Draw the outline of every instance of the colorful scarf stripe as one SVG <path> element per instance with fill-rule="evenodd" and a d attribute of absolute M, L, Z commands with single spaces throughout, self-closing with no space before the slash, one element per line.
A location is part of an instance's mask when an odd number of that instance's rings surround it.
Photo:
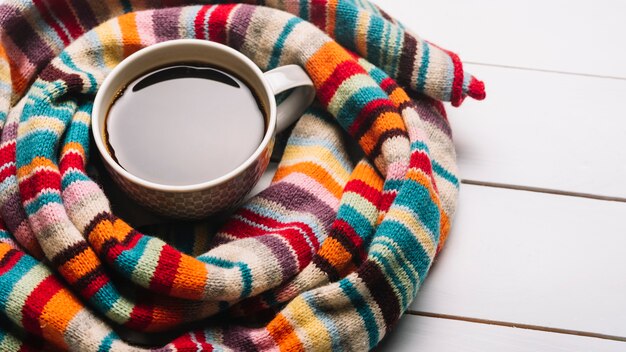
<path fill-rule="evenodd" d="M 244 4 L 197 5 L 174 1 L 14 1 L 0 4 L 2 31 L 0 51 L 0 116 L 3 124 L 0 145 L 0 214 L 7 227 L 0 230 L 0 312 L 9 323 L 0 335 L 0 344 L 10 350 L 49 348 L 85 351 L 144 350 L 123 340 L 111 325 L 144 332 L 177 330 L 179 335 L 158 350 L 363 350 L 373 348 L 392 327 L 414 298 L 449 230 L 459 184 L 450 129 L 440 99 L 458 106 L 465 97 L 484 98 L 483 83 L 463 71 L 458 57 L 407 32 L 402 26 L 372 4 L 355 0 L 265 1 L 262 7 Z M 143 47 L 176 38 L 195 38 L 219 42 L 236 48 L 265 70 L 287 64 L 299 64 L 308 72 L 317 90 L 317 105 L 309 109 L 293 128 L 272 185 L 235 212 L 206 245 L 182 244 L 191 249 L 183 251 L 159 238 L 140 232 L 115 215 L 104 191 L 88 174 L 90 113 L 94 94 L 110 70 L 124 58 Z M 360 146 L 363 154 L 355 164 L 348 154 L 342 129 Z M 180 332 L 182 324 L 202 321 L 219 313 L 221 324 L 210 321 L 199 329 Z M 204 231 L 208 226 L 174 225 L 173 231 Z M 236 322 L 252 318 L 261 319 L 261 327 L 252 328 Z"/>

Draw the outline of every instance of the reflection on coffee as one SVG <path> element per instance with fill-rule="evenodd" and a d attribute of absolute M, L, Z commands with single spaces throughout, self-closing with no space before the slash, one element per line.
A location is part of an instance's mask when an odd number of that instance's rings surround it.
<path fill-rule="evenodd" d="M 192 185 L 208 181 L 224 175 L 235 169 L 251 156 L 261 143 L 265 129 L 265 112 L 251 89 L 240 79 L 230 73 L 218 68 L 195 64 L 181 63 L 152 71 L 134 80 L 122 90 L 111 106 L 107 115 L 105 137 L 109 151 L 118 164 L 132 174 L 148 181 L 166 185 Z"/>

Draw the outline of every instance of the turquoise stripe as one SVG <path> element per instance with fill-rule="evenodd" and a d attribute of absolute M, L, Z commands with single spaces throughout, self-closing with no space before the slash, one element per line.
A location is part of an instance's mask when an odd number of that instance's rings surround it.
<path fill-rule="evenodd" d="M 370 239 L 375 229 L 371 226 L 369 219 L 368 219 L 358 211 L 348 204 L 342 204 L 339 209 L 337 215 L 337 219 L 342 219 L 346 220 L 355 231 L 358 236 L 363 239 L 367 241 Z"/>
<path fill-rule="evenodd" d="M 27 255 L 23 255 L 14 265 L 12 268 L 2 275 L 0 275 L 0 310 L 6 313 L 6 306 L 9 298 L 14 289 L 17 282 L 28 274 L 29 271 L 39 264 L 35 259 Z M 16 253 L 15 255 L 20 255 Z"/>
<path fill-rule="evenodd" d="M 382 18 L 377 16 L 372 16 L 371 19 L 368 30 L 367 39 L 367 47 L 368 61 L 379 64 L 380 60 L 381 52 L 381 43 L 384 32 L 384 22 Z"/>
<path fill-rule="evenodd" d="M 423 93 L 426 81 L 426 77 L 428 70 L 430 58 L 430 45 L 421 39 L 421 44 L 423 49 L 422 52 L 422 56 L 416 84 L 416 90 Z"/>
<path fill-rule="evenodd" d="M 459 181 L 457 177 L 444 168 L 437 162 L 435 160 L 431 160 L 433 169 L 439 176 L 445 179 L 451 183 L 456 187 L 458 188 L 459 186 Z"/>
<path fill-rule="evenodd" d="M 354 4 L 349 1 L 340 1 L 336 7 L 336 19 L 334 35 L 337 41 L 341 43 L 345 47 L 355 52 L 356 46 L 355 34 L 358 21 L 358 11 L 355 7 Z"/>
<path fill-rule="evenodd" d="M 337 119 L 344 128 L 348 129 L 357 117 L 359 112 L 369 103 L 373 100 L 378 99 L 388 99 L 388 97 L 379 86 L 367 86 L 358 89 L 347 99 L 336 115 Z"/>
<path fill-rule="evenodd" d="M 38 211 L 44 206 L 53 203 L 63 204 L 62 199 L 60 195 L 56 193 L 43 193 L 45 194 L 40 194 L 36 196 L 35 200 L 29 204 L 25 206 L 26 213 L 29 215 L 33 215 Z"/>
<path fill-rule="evenodd" d="M 18 168 L 22 166 L 27 165 L 36 157 L 44 157 L 50 160 L 57 160 L 56 148 L 47 147 L 51 145 L 55 145 L 58 139 L 58 135 L 54 132 L 48 129 L 39 129 L 20 137 L 17 142 L 16 151 L 16 163 Z"/>
<path fill-rule="evenodd" d="M 424 280 L 431 263 L 430 258 L 415 236 L 413 232 L 400 223 L 394 220 L 384 220 L 379 227 L 372 243 L 372 247 L 376 244 L 385 245 L 385 241 L 380 241 L 379 237 L 386 237 L 390 239 L 399 246 L 394 251 L 402 251 L 405 256 L 415 268 L 421 280 Z M 414 277 L 410 280 L 413 281 Z"/>
<path fill-rule="evenodd" d="M 141 236 L 135 246 L 129 249 L 122 251 L 119 255 L 114 262 L 115 267 L 123 273 L 131 275 L 137 264 L 140 259 L 144 254 L 148 244 L 152 240 L 156 240 L 148 236 Z"/>
<path fill-rule="evenodd" d="M 286 24 L 278 38 L 273 48 L 272 55 L 269 62 L 267 69 L 269 70 L 277 67 L 280 61 L 280 57 L 286 40 L 289 35 L 293 30 L 298 23 L 302 22 L 302 19 L 296 17 L 292 17 Z"/>
<path fill-rule="evenodd" d="M 112 331 L 103 339 L 99 347 L 98 348 L 98 352 L 109 352 L 111 348 L 114 341 L 118 339 L 117 335 Z"/>
<path fill-rule="evenodd" d="M 420 220 L 424 225 L 435 237 L 438 241 L 439 236 L 440 214 L 439 209 L 436 204 L 432 201 L 428 189 L 420 184 L 410 179 L 407 179 L 403 188 L 396 197 L 394 204 L 413 209 L 420 209 Z"/>
<path fill-rule="evenodd" d="M 369 306 L 369 305 L 357 290 L 349 279 L 344 279 L 339 282 L 339 285 L 351 301 L 352 304 L 362 318 L 368 334 L 369 344 L 370 349 L 374 347 L 379 339 L 379 334 L 374 315 Z"/>
<path fill-rule="evenodd" d="M 75 182 L 82 181 L 92 181 L 86 175 L 79 171 L 70 171 L 65 173 L 62 179 L 62 189 L 64 190 L 69 186 Z"/>
<path fill-rule="evenodd" d="M 393 76 L 397 78 L 399 69 L 400 52 L 402 48 L 402 43 L 404 40 L 404 31 L 396 28 L 397 33 L 396 40 L 392 48 L 392 58 L 393 62 L 390 64 L 394 67 L 388 72 Z"/>
<path fill-rule="evenodd" d="M 299 0 L 299 17 L 305 20 L 309 20 L 309 1 L 307 0 Z"/>
<path fill-rule="evenodd" d="M 99 311 L 107 315 L 112 308 L 115 303 L 121 298 L 118 292 L 109 281 L 104 285 L 89 299 L 89 303 L 95 307 Z M 119 312 L 114 315 L 119 315 Z"/>
<path fill-rule="evenodd" d="M 80 72 L 86 75 L 90 81 L 90 85 L 89 90 L 85 93 L 91 94 L 95 94 L 98 87 L 97 81 L 92 74 L 77 67 L 67 52 L 63 51 L 59 56 L 59 57 L 64 64 L 69 67 L 75 71 Z"/>
<path fill-rule="evenodd" d="M 382 81 L 389 77 L 384 71 L 374 66 L 369 72 L 368 72 L 375 82 L 379 85 L 383 82 Z"/>
<path fill-rule="evenodd" d="M 430 152 L 428 146 L 422 141 L 413 141 L 411 144 L 411 151 L 413 152 L 417 150 L 421 150 L 429 154 Z"/>
<path fill-rule="evenodd" d="M 240 271 L 243 279 L 243 288 L 241 293 L 240 298 L 244 298 L 248 297 L 251 293 L 252 289 L 252 275 L 251 271 L 249 267 L 246 263 L 238 261 L 236 262 L 231 261 L 206 255 L 204 255 L 197 258 L 199 260 L 208 264 L 214 265 L 223 268 L 229 269 L 237 267 Z"/>
<path fill-rule="evenodd" d="M 385 182 L 383 187 L 383 191 L 388 191 L 392 190 L 399 191 L 402 187 L 404 184 L 405 179 L 400 180 L 396 179 L 387 179 Z"/>

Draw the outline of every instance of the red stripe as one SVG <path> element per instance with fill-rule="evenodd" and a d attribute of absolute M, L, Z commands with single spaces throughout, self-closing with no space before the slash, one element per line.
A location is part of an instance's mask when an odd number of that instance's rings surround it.
<path fill-rule="evenodd" d="M 260 235 L 264 235 L 269 233 L 276 234 L 285 239 L 296 253 L 300 270 L 310 262 L 314 251 L 319 250 L 319 243 L 312 230 L 309 226 L 301 222 L 297 222 L 281 223 L 272 219 L 264 217 L 246 209 L 242 209 L 238 214 L 254 223 L 261 224 L 269 228 L 269 230 L 262 229 L 253 227 L 243 222 L 237 223 L 238 228 L 256 235 L 248 237 L 256 237 Z M 313 248 L 308 244 L 307 238 L 311 241 Z"/>
<path fill-rule="evenodd" d="M 326 30 L 327 4 L 327 0 L 311 0 L 310 13 L 310 22 L 322 30 Z"/>
<path fill-rule="evenodd" d="M 382 193 L 382 195 L 381 200 L 379 204 L 379 208 L 381 212 L 385 212 L 388 211 L 395 198 L 397 194 L 397 191 L 391 190 Z"/>
<path fill-rule="evenodd" d="M 55 31 L 61 39 L 66 46 L 70 43 L 70 40 L 65 33 L 61 27 L 51 16 L 49 11 L 47 7 L 42 0 L 33 0 L 33 2 L 37 8 L 39 13 L 43 18 Z"/>
<path fill-rule="evenodd" d="M 117 259 L 119 255 L 125 251 L 130 250 L 134 248 L 138 242 L 144 235 L 141 234 L 135 231 L 130 231 L 130 233 L 126 236 L 124 240 L 120 241 L 116 239 L 111 239 L 114 243 L 109 247 L 108 251 L 104 254 L 106 258 L 107 262 L 113 262 Z M 126 244 L 122 243 L 128 241 Z M 130 239 L 127 238 L 130 236 Z"/>
<path fill-rule="evenodd" d="M 383 107 L 388 107 L 391 109 L 395 110 L 395 105 L 388 99 L 379 98 L 379 99 L 372 100 L 365 105 L 358 114 L 351 126 L 349 127 L 348 132 L 354 136 L 358 134 L 362 129 L 362 125 L 366 123 L 371 124 L 372 121 L 380 116 L 372 113 L 377 109 Z"/>
<path fill-rule="evenodd" d="M 62 287 L 54 276 L 50 275 L 43 280 L 30 294 L 26 300 L 22 309 L 22 323 L 25 330 L 39 336 L 43 335 L 39 320 L 45 306 L 49 302 L 52 297 L 60 291 Z"/>
<path fill-rule="evenodd" d="M 9 177 L 17 175 L 16 174 L 16 169 L 15 165 L 10 165 L 12 166 L 7 167 L 1 171 L 0 172 L 0 182 L 2 182 L 5 180 Z"/>
<path fill-rule="evenodd" d="M 69 152 L 64 155 L 59 164 L 60 172 L 63 175 L 67 170 L 71 168 L 75 168 L 79 170 L 84 171 L 84 160 L 81 154 L 77 151 L 75 152 Z"/>
<path fill-rule="evenodd" d="M 24 252 L 15 249 L 11 249 L 3 256 L 5 257 L 0 258 L 0 260 L 2 260 L 8 256 L 10 256 L 10 258 L 1 266 L 0 267 L 0 276 L 4 275 L 6 273 L 12 269 L 17 263 L 25 254 Z"/>
<path fill-rule="evenodd" d="M 347 183 L 344 189 L 344 193 L 349 191 L 354 192 L 360 195 L 376 206 L 380 200 L 381 196 L 381 192 L 362 181 L 357 179 L 354 179 Z"/>
<path fill-rule="evenodd" d="M 344 235 L 345 235 L 348 240 L 353 243 L 358 250 L 358 254 L 361 259 L 364 259 L 367 255 L 366 249 L 363 245 L 363 239 L 357 234 L 352 226 L 346 221 L 342 219 L 337 219 L 333 224 L 333 228 L 338 230 Z M 331 233 L 335 234 L 338 232 L 334 231 Z"/>
<path fill-rule="evenodd" d="M 228 18 L 235 5 L 220 5 L 211 14 L 209 20 L 209 40 L 225 44 L 226 42 L 226 34 L 227 24 Z"/>
<path fill-rule="evenodd" d="M 15 160 L 15 152 L 16 144 L 14 140 L 12 143 L 8 144 L 1 148 L 0 149 L 0 163 L 4 164 Z M 3 127 L 6 131 L 7 127 L 7 126 Z"/>
<path fill-rule="evenodd" d="M 156 269 L 150 283 L 150 289 L 164 293 L 169 293 L 171 289 L 177 273 L 182 254 L 167 244 L 162 248 Z"/>
<path fill-rule="evenodd" d="M 85 288 L 81 289 L 81 296 L 85 299 L 89 300 L 94 295 L 105 285 L 109 282 L 108 278 L 105 274 L 101 274 L 93 278 Z"/>
<path fill-rule="evenodd" d="M 336 66 L 332 74 L 321 86 L 317 91 L 317 95 L 321 102 L 326 106 L 328 105 L 335 94 L 339 86 L 347 79 L 352 76 L 357 74 L 366 73 L 364 69 L 354 61 L 348 60 L 350 61 L 345 61 Z"/>
<path fill-rule="evenodd" d="M 142 297 L 138 297 L 137 302 L 132 311 L 130 315 L 130 319 L 125 323 L 125 326 L 137 330 L 145 330 L 149 326 L 153 319 L 153 306 L 150 301 L 149 297 L 142 295 Z"/>
<path fill-rule="evenodd" d="M 257 223 L 270 228 L 272 232 L 280 233 L 280 229 L 286 227 L 297 227 L 306 233 L 310 240 L 316 248 L 319 246 L 319 242 L 315 236 L 313 231 L 307 224 L 300 222 L 290 222 L 284 223 L 276 220 L 272 218 L 263 216 L 247 209 L 242 209 L 237 214 L 255 223 Z M 258 233 L 259 229 L 256 230 Z"/>
<path fill-rule="evenodd" d="M 60 176 L 58 172 L 49 170 L 40 170 L 23 180 L 19 184 L 19 189 L 23 202 L 28 201 L 34 198 L 44 189 L 52 188 L 57 190 L 60 189 Z"/>
<path fill-rule="evenodd" d="M 207 11 L 214 5 L 206 5 L 201 8 L 198 12 L 196 17 L 194 20 L 195 37 L 198 39 L 206 39 L 204 36 L 205 18 Z"/>
<path fill-rule="evenodd" d="M 62 1 L 56 1 L 55 4 L 50 4 L 50 7 L 59 21 L 63 24 L 74 40 L 83 34 L 83 29 L 77 20 L 71 8 L 66 1 L 60 0 Z"/>
<path fill-rule="evenodd" d="M 429 156 L 424 153 L 420 151 L 416 151 L 412 153 L 410 160 L 410 164 L 409 164 L 411 168 L 417 168 L 421 170 L 427 174 L 432 177 L 432 166 Z"/>

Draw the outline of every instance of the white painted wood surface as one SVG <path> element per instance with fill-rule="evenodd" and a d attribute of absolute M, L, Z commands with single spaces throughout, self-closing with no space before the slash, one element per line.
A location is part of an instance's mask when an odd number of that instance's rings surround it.
<path fill-rule="evenodd" d="M 426 351 L 447 352 L 578 352 L 614 352 L 626 350 L 626 343 L 595 338 L 523 329 L 481 324 L 452 320 L 408 315 L 403 318 L 393 332 L 384 339 L 377 351 L 402 352 L 422 352 Z"/>
<path fill-rule="evenodd" d="M 479 102 L 468 100 L 458 109 L 449 108 L 448 112 L 451 120 L 462 178 L 468 180 L 573 192 L 626 199 L 626 187 L 623 182 L 626 178 L 626 106 L 626 80 L 621 80 L 472 65 L 465 66 L 487 82 L 488 96 L 486 100 Z"/>
<path fill-rule="evenodd" d="M 626 337 L 626 236 L 626 203 L 469 185 L 463 185 L 457 215 L 447 244 L 431 271 L 411 308 L 417 311 L 481 319 Z"/>
<path fill-rule="evenodd" d="M 379 5 L 412 29 L 422 37 L 458 53 L 463 61 L 538 69 L 626 78 L 626 51 L 622 47 L 626 36 L 626 2 L 618 0 L 573 1 L 567 0 L 532 0 L 515 2 L 494 0 L 444 0 L 440 1 L 418 0 L 375 0 Z"/>

